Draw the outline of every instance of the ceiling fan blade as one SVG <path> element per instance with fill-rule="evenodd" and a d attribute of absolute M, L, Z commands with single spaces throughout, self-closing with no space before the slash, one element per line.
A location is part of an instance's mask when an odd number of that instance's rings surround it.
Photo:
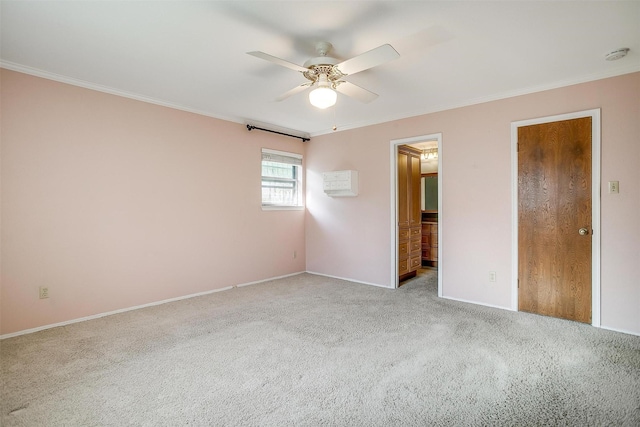
<path fill-rule="evenodd" d="M 335 66 L 343 75 L 351 75 L 382 64 L 397 58 L 400 56 L 396 50 L 390 44 L 385 44 L 376 48 L 355 57 L 342 62 Z"/>
<path fill-rule="evenodd" d="M 313 84 L 312 82 L 308 82 L 300 85 L 284 93 L 278 97 L 277 96 L 276 101 L 281 101 L 300 92 L 301 92 L 309 87 Z"/>
<path fill-rule="evenodd" d="M 258 58 L 263 59 L 296 71 L 303 72 L 309 71 L 308 69 L 293 63 L 259 51 L 246 52 L 246 53 Z"/>
<path fill-rule="evenodd" d="M 369 103 L 376 99 L 378 95 L 359 86 L 349 82 L 345 81 L 338 81 L 336 85 L 336 91 L 343 94 L 356 99 L 364 103 Z"/>

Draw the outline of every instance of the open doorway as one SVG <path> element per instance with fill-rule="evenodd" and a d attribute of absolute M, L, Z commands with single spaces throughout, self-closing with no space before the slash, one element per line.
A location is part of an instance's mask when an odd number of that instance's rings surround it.
<path fill-rule="evenodd" d="M 438 133 L 394 140 L 390 141 L 391 199 L 391 242 L 392 250 L 391 287 L 398 288 L 401 278 L 407 277 L 404 258 L 408 256 L 403 249 L 407 246 L 412 250 L 409 260 L 410 265 L 416 268 L 415 241 L 419 238 L 419 267 L 437 268 L 438 280 L 438 296 L 442 295 L 442 168 L 442 134 Z M 419 189 L 410 195 L 414 203 L 420 203 L 420 225 L 412 224 L 408 230 L 404 229 L 404 217 L 407 186 L 399 176 L 405 169 L 405 151 L 411 151 L 414 174 L 419 157 Z M 421 235 L 415 236 L 419 228 Z"/>

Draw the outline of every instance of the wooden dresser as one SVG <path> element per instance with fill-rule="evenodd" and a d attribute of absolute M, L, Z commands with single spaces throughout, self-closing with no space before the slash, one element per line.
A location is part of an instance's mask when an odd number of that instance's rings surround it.
<path fill-rule="evenodd" d="M 398 224 L 399 230 L 398 269 L 399 281 L 415 276 L 422 263 L 421 250 L 422 246 L 421 201 L 421 171 L 420 150 L 404 145 L 398 148 Z"/>
<path fill-rule="evenodd" d="M 438 223 L 435 221 L 422 221 L 422 265 L 424 266 L 437 267 L 438 261 Z"/>

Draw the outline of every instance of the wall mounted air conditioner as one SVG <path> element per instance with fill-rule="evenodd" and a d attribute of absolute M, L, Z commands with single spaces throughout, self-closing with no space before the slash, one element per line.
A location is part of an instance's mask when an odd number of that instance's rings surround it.
<path fill-rule="evenodd" d="M 331 197 L 354 197 L 358 195 L 358 172 L 353 170 L 345 170 L 343 171 L 326 172 L 322 174 L 323 178 L 323 189 L 326 194 Z"/>

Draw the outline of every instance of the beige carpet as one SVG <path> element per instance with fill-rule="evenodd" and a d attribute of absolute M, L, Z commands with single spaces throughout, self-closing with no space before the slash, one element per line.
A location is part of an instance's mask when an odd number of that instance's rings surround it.
<path fill-rule="evenodd" d="M 307 274 L 98 319 L 4 340 L 0 344 L 2 371 L 1 426 L 70 426 L 347 425 L 514 425 L 640 425 L 640 338 L 561 320 L 437 299 L 434 273 L 427 273 L 394 291 Z"/>

